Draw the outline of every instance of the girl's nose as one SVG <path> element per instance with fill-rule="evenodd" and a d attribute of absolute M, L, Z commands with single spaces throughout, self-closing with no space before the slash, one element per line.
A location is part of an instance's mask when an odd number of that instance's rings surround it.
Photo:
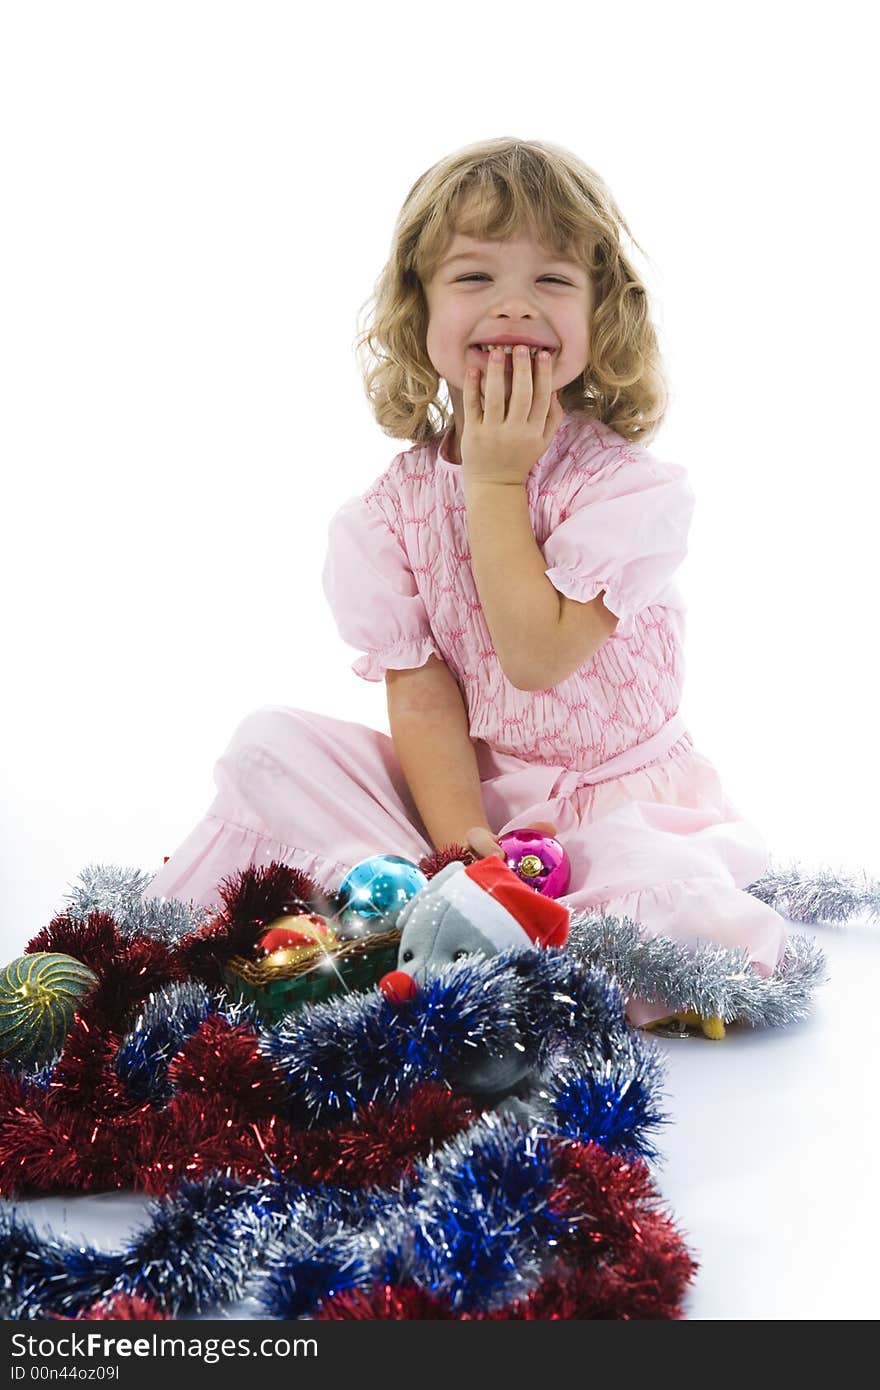
<path fill-rule="evenodd" d="M 412 976 L 403 971 L 397 970 L 384 975 L 379 982 L 379 989 L 389 1001 L 395 1004 L 403 1004 L 416 996 L 419 992 L 417 983 Z"/>

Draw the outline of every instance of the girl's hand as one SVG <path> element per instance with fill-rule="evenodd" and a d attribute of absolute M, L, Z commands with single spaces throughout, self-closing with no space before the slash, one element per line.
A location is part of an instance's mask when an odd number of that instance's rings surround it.
<path fill-rule="evenodd" d="M 479 826 L 467 831 L 466 846 L 480 857 L 488 857 L 494 855 L 506 861 L 506 852 L 492 833 L 487 827 Z M 537 822 L 527 828 L 555 836 L 556 828 L 554 824 L 547 822 Z"/>
<path fill-rule="evenodd" d="M 468 830 L 466 837 L 466 847 L 480 858 L 489 857 L 493 855 L 504 860 L 507 856 L 496 838 L 488 828 L 483 826 L 478 826 Z"/>
<path fill-rule="evenodd" d="M 542 358 L 539 351 L 534 360 L 534 380 L 528 349 L 522 356 L 514 348 L 510 399 L 505 416 L 505 353 L 493 348 L 486 377 L 484 404 L 480 397 L 480 368 L 469 370 L 463 391 L 464 421 L 460 446 L 464 482 L 473 481 L 523 485 L 534 464 L 547 450 L 564 416 L 556 394 L 552 390 L 552 355 Z"/>

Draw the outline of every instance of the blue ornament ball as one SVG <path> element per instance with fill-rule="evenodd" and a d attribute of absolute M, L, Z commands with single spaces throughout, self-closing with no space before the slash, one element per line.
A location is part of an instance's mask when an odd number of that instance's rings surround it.
<path fill-rule="evenodd" d="M 380 933 L 393 929 L 397 917 L 409 900 L 427 884 L 428 878 L 412 861 L 397 855 L 376 855 L 359 862 L 349 871 L 339 888 L 340 908 L 337 917 L 339 939 L 373 933 Z"/>
<path fill-rule="evenodd" d="M 60 1050 L 80 1000 L 98 983 L 98 977 L 79 960 L 62 953 L 35 952 L 18 958 L 0 971 L 0 1058 L 21 1066 L 46 1063 Z"/>

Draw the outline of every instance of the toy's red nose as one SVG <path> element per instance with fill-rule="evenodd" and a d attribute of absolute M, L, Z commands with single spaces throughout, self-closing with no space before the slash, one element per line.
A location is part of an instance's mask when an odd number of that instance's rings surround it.
<path fill-rule="evenodd" d="M 389 1001 L 396 1004 L 402 1004 L 413 998 L 418 992 L 418 986 L 413 977 L 402 971 L 397 970 L 384 975 L 379 982 L 379 988 Z"/>

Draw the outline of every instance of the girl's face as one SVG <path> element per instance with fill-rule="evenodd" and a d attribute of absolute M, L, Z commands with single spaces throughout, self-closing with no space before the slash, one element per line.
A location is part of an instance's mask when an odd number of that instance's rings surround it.
<path fill-rule="evenodd" d="M 552 348 L 552 389 L 559 390 L 581 374 L 590 361 L 590 322 L 593 306 L 593 283 L 581 263 L 546 252 L 531 236 L 519 236 L 506 241 L 482 241 L 457 232 L 433 278 L 424 286 L 429 310 L 426 350 L 435 369 L 447 382 L 456 425 L 455 436 L 460 440 L 463 421 L 463 389 L 469 367 L 482 367 L 480 386 L 483 393 L 488 360 L 474 345 L 490 342 L 504 334 L 535 341 Z M 512 383 L 512 358 L 505 358 L 505 401 L 509 400 Z"/>

